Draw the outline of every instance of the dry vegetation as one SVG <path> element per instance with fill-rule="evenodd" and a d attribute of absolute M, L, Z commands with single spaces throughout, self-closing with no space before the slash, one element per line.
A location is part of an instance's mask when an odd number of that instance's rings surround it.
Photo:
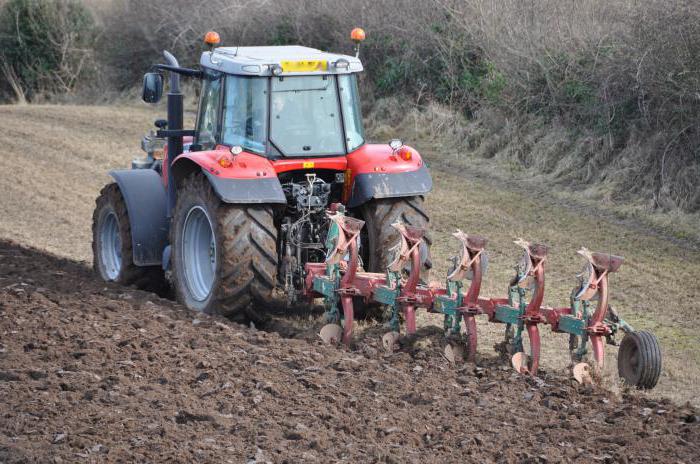
<path fill-rule="evenodd" d="M 700 253 L 696 242 L 671 240 L 638 225 L 622 222 L 600 210 L 585 208 L 567 198 L 557 199 L 531 185 L 509 185 L 479 171 L 466 169 L 451 157 L 436 153 L 426 146 L 421 148 L 430 163 L 436 189 L 428 198 L 428 206 L 433 216 L 435 270 L 431 277 L 437 281 L 445 275 L 447 259 L 454 251 L 454 241 L 449 234 L 456 228 L 490 237 L 490 265 L 483 294 L 494 296 L 502 294 L 519 252 L 512 239 L 520 236 L 545 242 L 551 247 L 546 304 L 564 305 L 583 261 L 574 252 L 581 246 L 625 255 L 627 260 L 621 271 L 612 278 L 612 303 L 638 328 L 651 329 L 659 335 L 665 357 L 664 372 L 658 387 L 652 394 L 700 404 L 696 382 L 700 374 L 700 358 L 696 349 L 699 326 L 696 315 L 698 295 L 696 283 L 700 275 Z M 90 222 L 94 200 L 103 184 L 108 181 L 107 170 L 127 166 L 133 157 L 139 156 L 138 139 L 159 114 L 143 107 L 56 106 L 0 106 L 0 117 L 5 127 L 0 142 L 6 149 L 0 160 L 0 237 L 13 239 L 67 257 L 83 261 L 91 260 Z M 564 372 L 567 362 L 565 336 L 546 334 L 544 341 L 543 366 L 551 372 Z M 481 355 L 492 356 L 492 345 L 501 335 L 494 326 L 482 323 L 479 329 Z M 614 348 L 609 348 L 608 386 L 616 388 Z M 440 324 L 437 319 L 425 317 L 423 325 Z M 309 325 L 305 315 L 298 321 L 299 325 Z M 375 324 L 360 329 L 377 332 Z"/>
<path fill-rule="evenodd" d="M 535 175 L 566 190 L 580 192 L 600 203 L 629 205 L 638 213 L 679 210 L 696 216 L 700 210 L 700 57 L 700 2 L 689 0 L 488 1 L 484 0 L 390 0 L 376 3 L 365 0 L 287 0 L 272 2 L 213 0 L 193 2 L 186 0 L 115 0 L 105 1 L 7 0 L 0 5 L 29 5 L 28 33 L 18 40 L 16 15 L 0 15 L 0 46 L 6 80 L 0 82 L 0 98 L 42 100 L 106 101 L 134 88 L 143 73 L 165 47 L 176 53 L 184 64 L 196 63 L 205 30 L 218 29 L 226 45 L 301 44 L 347 52 L 352 49 L 346 35 L 352 26 L 361 25 L 369 32 L 362 55 L 368 70 L 363 82 L 368 115 L 376 98 L 391 97 L 395 103 L 381 119 L 394 119 L 410 111 L 449 113 L 449 124 L 435 125 L 427 136 L 483 159 L 497 158 L 501 172 L 530 177 Z M 32 78 L 39 70 L 17 43 L 40 44 L 42 63 L 49 65 L 40 80 Z M 45 34 L 37 34 L 37 24 L 45 24 L 47 15 L 40 12 L 50 11 L 56 18 Z M 68 14 L 85 4 L 94 20 L 82 21 L 82 15 Z M 44 4 L 61 4 L 61 8 L 33 8 Z M 86 37 L 92 53 L 86 53 Z M 81 30 L 65 31 L 66 26 Z"/>
<path fill-rule="evenodd" d="M 607 442 L 602 449 L 620 459 L 677 459 L 696 448 L 675 409 L 659 397 L 700 407 L 697 303 L 700 263 L 700 2 L 685 0 L 490 1 L 486 0 L 282 0 L 278 1 L 204 0 L 0 0 L 0 101 L 27 104 L 1 106 L 0 239 L 9 239 L 80 262 L 78 266 L 2 242 L 5 265 L 0 305 L 6 334 L 15 329 L 24 344 L 39 340 L 57 348 L 54 358 L 39 356 L 0 338 L 0 352 L 11 355 L 1 369 L 20 373 L 24 382 L 0 382 L 10 402 L 3 412 L 0 461 L 62 454 L 68 460 L 105 458 L 133 460 L 248 458 L 254 455 L 293 456 L 305 461 L 328 456 L 385 455 L 388 448 L 409 460 L 418 454 L 448 460 L 473 447 L 475 460 L 524 460 L 551 438 L 546 453 L 566 459 L 607 459 L 591 435 L 619 437 L 618 412 L 631 417 L 620 446 Z M 196 63 L 204 31 L 218 29 L 226 45 L 301 44 L 350 53 L 348 31 L 359 24 L 369 32 L 361 54 L 367 70 L 362 79 L 366 124 L 373 139 L 385 140 L 398 135 L 417 147 L 430 164 L 436 190 L 427 199 L 433 220 L 435 280 L 442 279 L 455 244 L 450 234 L 457 228 L 489 237 L 490 265 L 482 293 L 489 296 L 502 295 L 519 252 L 511 240 L 520 236 L 549 244 L 546 305 L 565 305 L 582 261 L 574 252 L 581 246 L 626 256 L 626 263 L 611 280 L 613 305 L 634 327 L 655 331 L 662 345 L 665 366 L 658 388 L 647 394 L 621 392 L 615 371 L 616 348 L 609 346 L 604 385 L 616 394 L 587 392 L 567 382 L 567 341 L 563 335 L 544 333 L 542 366 L 549 389 L 565 388 L 570 402 L 588 405 L 575 430 L 570 417 L 540 405 L 548 393 L 498 367 L 491 346 L 501 338 L 501 326 L 479 322 L 480 363 L 487 368 L 485 382 L 469 379 L 474 396 L 459 391 L 462 374 L 440 358 L 439 318 L 421 314 L 420 325 L 427 337 L 414 349 L 426 355 L 400 354 L 389 365 L 366 360 L 350 382 L 359 398 L 344 399 L 328 414 L 316 391 L 303 388 L 301 397 L 285 363 L 271 369 L 256 357 L 249 365 L 229 353 L 237 344 L 207 329 L 231 331 L 229 322 L 199 321 L 165 300 L 147 308 L 151 323 L 143 321 L 143 305 L 128 303 L 124 294 L 151 300 L 155 296 L 92 282 L 84 267 L 92 259 L 90 223 L 95 196 L 108 180 L 108 169 L 126 167 L 139 152 L 139 139 L 163 110 L 133 105 L 135 84 L 164 47 L 171 50 L 187 65 Z M 251 352 L 281 359 L 359 359 L 367 354 L 364 347 L 348 353 L 253 331 L 241 331 Z M 140 349 L 120 342 L 141 324 L 164 337 L 149 355 L 179 357 L 143 370 L 106 362 L 95 346 L 113 346 L 115 359 Z M 375 406 L 380 400 L 395 405 L 388 417 L 398 425 L 419 422 L 421 427 L 445 427 L 444 416 L 434 411 L 460 405 L 454 428 L 435 444 L 424 442 L 424 432 L 390 432 Z M 219 342 L 222 348 L 211 360 L 209 382 L 235 385 L 234 392 L 198 397 L 203 382 L 162 384 L 161 378 L 199 374 L 199 361 Z M 78 398 L 80 390 L 93 391 L 92 381 L 70 381 L 52 375 L 73 364 L 108 379 L 120 377 L 123 386 L 99 387 L 100 402 Z M 268 330 L 309 339 L 321 321 L 306 314 L 272 319 Z M 86 358 L 75 358 L 73 344 L 85 319 L 114 321 L 107 329 L 91 323 Z M 406 408 L 405 389 L 438 391 L 414 418 Z M 329 362 L 319 370 L 303 371 L 324 388 L 335 388 L 337 368 Z M 379 324 L 361 321 L 357 335 L 359 347 L 378 345 Z M 522 397 L 536 390 L 535 413 L 511 419 Z M 133 391 L 155 398 L 146 433 L 143 427 L 143 397 L 129 398 Z M 506 420 L 535 433 L 503 440 Z M 19 15 L 2 15 L 9 4 L 30 8 L 20 35 Z M 640 420 L 639 405 L 673 410 Z M 559 443 L 561 433 L 586 439 L 580 448 Z M 279 424 L 279 401 L 298 422 Z M 311 452 L 304 446 L 319 434 L 324 438 Z M 186 424 L 201 408 L 208 420 Z M 380 437 L 367 446 L 366 425 Z M 32 377 L 35 368 L 49 373 L 49 379 Z M 369 391 L 385 381 L 391 392 Z M 348 403 L 356 416 L 346 428 Z M 346 435 L 359 439 L 357 447 L 342 440 Z M 200 333 L 206 348 L 191 346 Z M 37 435 L 34 417 L 45 423 Z M 97 449 L 91 440 L 108 436 Z M 190 108 L 197 90 L 188 88 Z M 269 391 L 267 381 L 283 386 Z M 302 439 L 288 440 L 290 430 Z"/>

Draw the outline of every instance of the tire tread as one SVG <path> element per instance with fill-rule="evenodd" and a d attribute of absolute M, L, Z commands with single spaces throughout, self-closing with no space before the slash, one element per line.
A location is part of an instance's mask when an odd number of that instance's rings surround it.
<path fill-rule="evenodd" d="M 257 308 L 274 302 L 272 294 L 276 284 L 277 260 L 276 243 L 277 232 L 273 220 L 273 211 L 269 205 L 231 204 L 221 202 L 214 192 L 205 176 L 199 172 L 191 175 L 183 181 L 181 189 L 184 194 L 202 195 L 215 212 L 215 216 L 212 220 L 217 228 L 217 244 L 221 257 L 213 302 L 207 311 L 229 317 L 250 316 L 257 317 Z M 171 243 L 175 243 L 175 237 L 171 237 Z M 251 311 L 251 303 L 256 306 Z"/>

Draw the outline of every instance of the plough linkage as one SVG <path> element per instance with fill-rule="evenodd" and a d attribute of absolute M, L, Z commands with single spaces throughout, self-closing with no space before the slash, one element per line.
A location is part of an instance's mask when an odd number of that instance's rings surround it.
<path fill-rule="evenodd" d="M 425 230 L 400 223 L 393 224 L 400 236 L 400 241 L 394 249 L 396 254 L 384 273 L 372 273 L 361 270 L 358 248 L 358 238 L 365 222 L 345 215 L 341 206 L 328 213 L 331 221 L 326 246 L 328 250 L 325 263 L 310 263 L 306 265 L 306 290 L 308 297 L 324 297 L 328 322 L 320 334 L 324 341 L 334 343 L 341 340 L 347 345 L 351 344 L 354 314 L 353 298 L 361 298 L 387 305 L 390 309 L 389 332 L 383 336 L 383 345 L 388 350 L 396 350 L 400 336 L 400 321 L 403 316 L 407 336 L 416 333 L 416 310 L 421 308 L 444 316 L 445 335 L 452 341 L 448 346 L 453 358 L 461 358 L 474 362 L 477 351 L 477 316 L 486 315 L 489 322 L 505 324 L 505 341 L 501 344 L 510 355 L 513 367 L 521 374 L 536 375 L 539 367 L 541 342 L 539 324 L 548 324 L 553 332 L 569 334 L 574 377 L 581 383 L 592 382 L 592 374 L 602 370 L 605 359 L 604 339 L 614 345 L 614 335 L 621 330 L 626 333 L 618 359 L 620 376 L 628 383 L 643 388 L 654 388 L 662 366 L 656 337 L 647 332 L 636 332 L 608 305 L 608 278 L 611 273 L 618 271 L 623 262 L 623 257 L 589 251 L 584 247 L 578 252 L 587 262 L 571 295 L 569 306 L 558 308 L 544 306 L 546 246 L 519 239 L 514 242 L 524 250 L 509 285 L 507 296 L 502 298 L 480 298 L 481 283 L 488 264 L 485 237 L 471 236 L 459 230 L 452 235 L 460 242 L 460 249 L 447 276 L 444 287 L 420 282 L 421 255 L 420 250 Z M 656 357 L 639 355 L 650 350 L 659 353 Z M 583 361 L 588 354 L 592 355 L 593 367 Z"/>

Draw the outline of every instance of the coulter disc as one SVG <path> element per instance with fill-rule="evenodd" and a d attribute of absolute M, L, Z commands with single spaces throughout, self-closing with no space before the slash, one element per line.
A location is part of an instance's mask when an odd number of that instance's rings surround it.
<path fill-rule="evenodd" d="M 343 330 L 340 325 L 336 324 L 328 324 L 323 326 L 319 334 L 324 343 L 332 345 L 336 344 L 342 340 Z"/>

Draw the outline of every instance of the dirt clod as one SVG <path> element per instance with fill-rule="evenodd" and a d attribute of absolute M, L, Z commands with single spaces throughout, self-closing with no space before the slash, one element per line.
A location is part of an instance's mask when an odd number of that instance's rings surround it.
<path fill-rule="evenodd" d="M 20 380 L 20 376 L 16 372 L 4 371 L 0 371 L 0 381 L 9 382 L 14 381 L 18 381 Z"/>
<path fill-rule="evenodd" d="M 84 266 L 0 240 L 0 330 L 4 351 L 0 360 L 0 462 L 8 462 L 326 462 L 568 462 L 634 462 L 654 459 L 659 462 L 694 462 L 700 453 L 700 413 L 694 408 L 630 393 L 618 397 L 596 385 L 580 387 L 555 372 L 542 371 L 542 383 L 502 369 L 498 356 L 481 353 L 480 366 L 451 364 L 443 355 L 441 334 L 436 331 L 417 357 L 410 344 L 388 355 L 382 350 L 366 350 L 382 338 L 359 337 L 353 349 L 321 345 L 314 330 L 308 338 L 298 330 L 294 340 L 240 326 L 222 318 L 198 316 L 167 300 L 145 305 L 157 296 L 135 290 L 126 290 L 99 282 Z M 47 310 L 14 289 L 30 278 L 42 283 L 43 293 L 61 302 Z"/>

